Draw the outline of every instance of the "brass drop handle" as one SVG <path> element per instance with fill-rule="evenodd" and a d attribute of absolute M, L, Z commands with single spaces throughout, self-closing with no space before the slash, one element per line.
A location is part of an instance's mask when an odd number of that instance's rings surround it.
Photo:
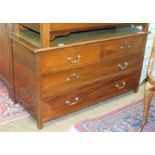
<path fill-rule="evenodd" d="M 126 62 L 125 61 L 124 65 L 120 64 L 118 64 L 118 67 L 122 70 L 126 69 L 128 67 L 128 63 Z"/>
<path fill-rule="evenodd" d="M 119 90 L 125 88 L 126 84 L 126 82 L 121 83 L 123 84 L 117 84 L 115 85 L 117 89 L 118 88 Z"/>
<path fill-rule="evenodd" d="M 130 48 L 133 47 L 129 44 L 125 46 L 128 48 Z"/>
<path fill-rule="evenodd" d="M 78 102 L 79 98 L 77 97 L 75 97 L 73 101 L 66 100 L 65 103 L 70 106 L 74 105 Z"/>
<path fill-rule="evenodd" d="M 120 45 L 120 49 L 124 49 L 124 48 L 123 44 L 121 47 Z"/>
<path fill-rule="evenodd" d="M 69 56 L 68 55 L 67 60 L 71 62 L 73 64 L 78 63 L 80 61 L 81 57 L 81 55 L 78 55 L 77 58 L 77 60 L 71 60 L 73 59 Z"/>
<path fill-rule="evenodd" d="M 76 79 L 80 78 L 80 74 L 78 74 L 74 73 L 69 76 L 71 77 L 67 77 L 66 80 L 66 81 L 70 81 L 74 78 L 78 78 Z"/>
<path fill-rule="evenodd" d="M 132 45 L 128 44 L 126 45 L 124 45 L 120 46 L 120 48 L 121 50 L 127 48 L 128 48 L 128 49 L 132 47 Z"/>

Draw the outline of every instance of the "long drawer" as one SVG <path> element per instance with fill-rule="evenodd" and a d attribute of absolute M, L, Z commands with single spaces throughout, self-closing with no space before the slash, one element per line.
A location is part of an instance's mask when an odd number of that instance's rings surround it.
<path fill-rule="evenodd" d="M 56 117 L 67 114 L 74 111 L 78 110 L 82 108 L 98 102 L 102 100 L 107 99 L 134 89 L 138 86 L 138 77 L 136 73 L 124 76 L 119 76 L 117 77 L 95 82 L 92 84 L 87 85 L 74 90 L 75 91 L 70 91 L 64 94 L 62 94 L 53 98 L 48 98 L 44 99 L 43 110 L 43 115 L 44 121 L 55 118 Z"/>
<path fill-rule="evenodd" d="M 58 50 L 54 50 L 50 52 L 44 53 L 42 56 L 42 72 L 45 73 L 55 71 L 65 70 L 82 66 L 89 64 L 95 63 L 101 61 L 101 48 L 97 42 L 96 44 L 84 45 L 72 47 L 64 48 Z"/>
<path fill-rule="evenodd" d="M 42 91 L 43 96 L 48 96 L 52 94 L 54 95 L 55 94 L 62 91 L 67 91 L 80 86 L 96 81 L 96 80 L 109 78 L 113 76 L 130 73 L 135 71 L 139 71 L 141 62 L 142 54 L 138 53 L 137 54 L 131 55 L 126 56 L 122 58 L 121 56 L 116 58 L 110 59 L 106 59 L 102 62 L 88 66 L 79 68 L 73 69 L 66 71 L 62 71 L 57 73 L 49 74 L 43 76 L 43 83 L 42 88 L 43 86 L 43 93 Z"/>
<path fill-rule="evenodd" d="M 121 55 L 125 55 L 129 53 L 136 52 L 138 50 L 143 50 L 145 46 L 145 44 L 146 36 L 130 36 L 132 37 L 123 38 L 115 40 L 108 41 L 103 43 L 102 47 L 103 51 L 103 55 L 106 56 L 112 56 Z"/>

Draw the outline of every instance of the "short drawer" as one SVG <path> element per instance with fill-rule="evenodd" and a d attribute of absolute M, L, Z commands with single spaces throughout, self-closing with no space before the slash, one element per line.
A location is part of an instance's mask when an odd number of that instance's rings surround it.
<path fill-rule="evenodd" d="M 48 96 L 52 94 L 55 94 L 62 91 L 67 91 L 80 86 L 83 85 L 93 82 L 100 79 L 105 79 L 114 76 L 122 74 L 127 74 L 130 72 L 139 71 L 141 62 L 141 55 L 137 54 L 133 55 L 129 55 L 122 58 L 121 56 L 111 59 L 107 59 L 102 62 L 91 65 L 84 67 L 63 71 L 56 73 L 48 74 L 43 76 L 43 96 Z"/>
<path fill-rule="evenodd" d="M 126 54 L 137 51 L 143 50 L 145 46 L 145 44 L 146 36 L 133 36 L 131 37 L 123 38 L 115 40 L 104 42 L 102 50 L 103 50 L 103 55 L 105 56 L 109 56 L 123 54 L 123 55 Z"/>
<path fill-rule="evenodd" d="M 138 78 L 136 73 L 131 75 L 125 76 L 120 76 L 102 81 L 98 81 L 96 82 L 83 87 L 78 88 L 73 91 L 69 91 L 66 93 L 52 98 L 48 98 L 44 100 L 43 111 L 44 111 L 43 115 L 44 117 L 44 121 L 55 118 L 56 117 L 67 114 L 74 111 L 78 110 L 82 108 L 98 102 L 102 100 L 110 98 L 121 94 L 137 88 L 138 84 Z"/>
<path fill-rule="evenodd" d="M 50 51 L 43 54 L 42 57 L 42 69 L 43 73 L 45 73 L 53 71 L 65 70 L 78 67 L 81 66 L 83 66 L 87 64 L 90 64 L 98 62 L 101 60 L 101 46 L 100 48 L 99 44 L 92 44 L 90 45 L 83 45 L 74 47 L 70 47 L 57 50 Z"/>

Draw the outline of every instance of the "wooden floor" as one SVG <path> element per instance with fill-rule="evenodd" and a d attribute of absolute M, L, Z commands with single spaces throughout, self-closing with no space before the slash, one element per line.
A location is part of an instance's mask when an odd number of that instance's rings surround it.
<path fill-rule="evenodd" d="M 35 132 L 33 131 L 39 132 L 37 131 L 44 132 L 69 132 L 74 124 L 81 120 L 95 117 L 103 114 L 117 108 L 133 102 L 144 98 L 144 93 L 143 95 L 144 89 L 144 85 L 143 83 L 140 87 L 138 92 L 137 93 L 131 92 L 128 93 L 103 102 L 101 102 L 95 105 L 73 113 L 68 115 L 54 120 L 49 122 L 45 123 L 44 128 L 40 130 L 37 128 L 35 120 L 30 116 L 28 117 L 17 120 L 14 121 L 6 124 L 0 125 L 0 131 L 3 132 Z"/>

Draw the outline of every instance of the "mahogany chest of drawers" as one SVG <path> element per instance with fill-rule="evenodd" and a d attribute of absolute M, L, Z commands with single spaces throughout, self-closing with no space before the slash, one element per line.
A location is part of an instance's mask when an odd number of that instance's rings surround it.
<path fill-rule="evenodd" d="M 39 129 L 43 127 L 43 123 L 47 121 L 75 111 L 109 98 L 125 93 L 131 90 L 137 91 L 139 86 L 139 82 L 143 60 L 146 41 L 148 32 L 142 31 L 132 32 L 134 33 L 125 33 L 118 35 L 111 35 L 107 37 L 103 37 L 82 41 L 76 41 L 66 44 L 64 42 L 57 44 L 59 45 L 45 48 L 36 48 L 32 46 L 15 36 L 10 35 L 12 47 L 13 69 L 14 91 L 15 97 L 15 101 L 21 103 L 32 115 L 37 120 Z M 112 31 L 109 28 L 105 33 Z M 80 34 L 76 34 L 77 39 Z"/>

